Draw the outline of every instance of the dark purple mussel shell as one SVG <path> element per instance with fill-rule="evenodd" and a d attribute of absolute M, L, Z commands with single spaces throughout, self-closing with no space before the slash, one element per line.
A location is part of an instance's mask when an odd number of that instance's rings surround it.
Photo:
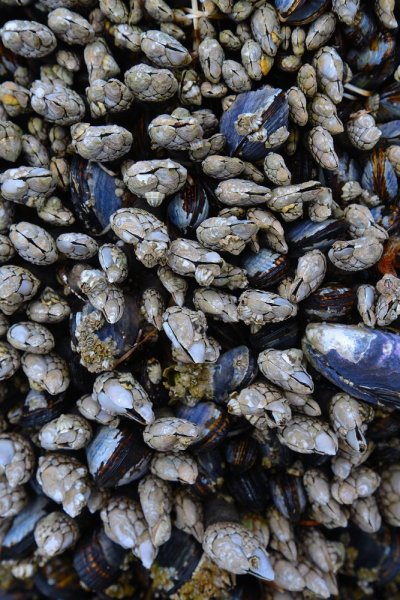
<path fill-rule="evenodd" d="M 344 220 L 334 219 L 328 219 L 322 222 L 316 222 L 309 220 L 298 221 L 288 228 L 285 234 L 286 240 L 290 248 L 290 253 L 293 258 L 297 258 L 301 256 L 306 252 L 311 250 L 318 249 L 323 252 L 329 249 L 335 241 L 339 240 L 346 239 L 347 224 Z"/>
<path fill-rule="evenodd" d="M 86 449 L 88 468 L 96 484 L 100 487 L 112 487 L 126 484 L 141 477 L 148 469 L 152 453 L 150 447 L 144 443 L 141 428 L 137 424 L 130 421 L 129 423 L 121 423 L 115 428 L 104 426 L 99 428 Z"/>
<path fill-rule="evenodd" d="M 255 463 L 259 455 L 257 442 L 252 437 L 235 437 L 225 442 L 224 447 L 225 459 L 231 470 L 240 473 L 249 470 Z"/>
<path fill-rule="evenodd" d="M 375 148 L 369 156 L 364 168 L 363 174 L 361 180 L 362 187 L 373 193 L 378 195 L 382 202 L 388 202 L 392 201 L 397 197 L 398 191 L 398 183 L 395 171 L 389 160 L 387 159 L 385 151 L 381 148 Z"/>
<path fill-rule="evenodd" d="M 199 473 L 195 482 L 191 487 L 192 491 L 202 498 L 216 493 L 222 486 L 224 482 L 224 463 L 221 451 L 219 447 L 214 447 L 213 449 L 201 451 L 196 454 L 196 460 L 198 464 Z"/>
<path fill-rule="evenodd" d="M 338 169 L 334 171 L 320 170 L 320 176 L 321 180 L 324 184 L 332 189 L 334 199 L 340 203 L 342 198 L 342 187 L 349 181 L 360 181 L 362 174 L 362 168 L 357 159 L 350 155 L 345 151 L 341 151 L 338 148 Z"/>
<path fill-rule="evenodd" d="M 80 583 L 80 576 L 75 569 L 71 558 L 66 552 L 63 555 L 54 557 L 47 562 L 44 566 L 40 567 L 37 573 L 34 577 L 34 583 L 42 598 L 48 598 L 51 600 L 84 600 L 92 596 L 83 589 Z"/>
<path fill-rule="evenodd" d="M 353 22 L 349 25 L 342 24 L 342 28 L 346 41 L 351 49 L 353 47 L 358 48 L 363 48 L 369 44 L 376 35 L 377 31 L 377 25 L 376 20 L 369 10 L 368 11 L 366 6 L 361 6 L 356 14 Z"/>
<path fill-rule="evenodd" d="M 292 11 L 289 16 L 285 19 L 285 23 L 295 26 L 301 26 L 309 23 L 315 20 L 315 19 L 326 11 L 330 3 L 329 0 L 308 0 L 296 6 L 296 10 Z"/>
<path fill-rule="evenodd" d="M 271 496 L 275 506 L 284 517 L 292 521 L 298 521 L 306 508 L 307 502 L 307 498 L 303 483 L 302 476 L 288 474 L 287 472 L 283 471 L 270 476 L 269 484 Z"/>
<path fill-rule="evenodd" d="M 328 323 L 312 323 L 307 326 L 302 343 L 303 350 L 308 360 L 315 369 L 338 387 L 356 398 L 375 404 L 382 403 L 394 407 L 400 407 L 400 335 L 379 329 L 374 329 L 352 325 L 347 325 Z"/>
<path fill-rule="evenodd" d="M 37 522 L 47 514 L 46 508 L 50 504 L 50 500 L 43 496 L 39 496 L 31 502 L 14 518 L 11 526 L 2 540 L 0 551 L 0 556 L 1 560 L 14 559 L 22 559 L 28 557 L 36 547 L 33 533 Z"/>
<path fill-rule="evenodd" d="M 355 47 L 350 49 L 347 55 L 346 60 L 355 74 L 350 83 L 358 87 L 373 90 L 377 88 L 389 78 L 393 73 L 398 64 L 399 50 L 396 42 L 397 32 L 384 31 L 379 33 L 371 40 L 369 44 L 360 49 Z"/>
<path fill-rule="evenodd" d="M 276 252 L 268 248 L 261 248 L 257 254 L 248 250 L 241 258 L 241 267 L 246 270 L 248 279 L 251 286 L 256 288 L 267 289 L 274 286 L 289 274 L 289 268 L 290 264 L 287 256 Z"/>
<path fill-rule="evenodd" d="M 110 216 L 121 207 L 128 205 L 131 195 L 127 189 L 119 189 L 118 185 L 120 182 L 97 162 L 84 160 L 76 154 L 71 160 L 71 200 L 74 208 L 75 214 L 87 233 L 96 236 L 104 234 L 109 228 Z"/>
<path fill-rule="evenodd" d="M 259 352 L 269 348 L 281 350 L 297 347 L 300 337 L 300 324 L 298 318 L 296 317 L 277 323 L 269 323 L 265 325 L 255 333 L 250 336 L 249 342 L 252 348 Z"/>
<path fill-rule="evenodd" d="M 400 83 L 396 81 L 383 90 L 379 92 L 379 108 L 376 117 L 376 121 L 380 123 L 385 123 L 389 121 L 400 119 Z"/>
<path fill-rule="evenodd" d="M 287 127 L 288 123 L 288 102 L 285 94 L 280 88 L 275 89 L 267 86 L 258 90 L 246 92 L 239 94 L 230 108 L 223 113 L 220 122 L 220 132 L 226 136 L 227 149 L 230 155 L 239 157 L 245 160 L 254 161 L 261 159 L 266 155 L 269 150 L 265 146 L 264 142 L 257 142 L 249 140 L 248 136 L 244 136 L 236 132 L 234 124 L 239 116 L 244 113 L 254 113 L 262 110 L 262 123 L 261 128 L 265 130 L 267 137 L 281 127 Z"/>
<path fill-rule="evenodd" d="M 200 181 L 198 179 L 194 180 L 188 180 L 184 187 L 173 196 L 169 202 L 167 212 L 169 221 L 181 234 L 188 235 L 194 234 L 197 228 L 209 215 L 209 203 L 206 191 Z"/>
<path fill-rule="evenodd" d="M 152 576 L 157 574 L 157 578 L 153 581 L 153 585 L 158 597 L 167 598 L 171 598 L 172 594 L 176 594 L 183 585 L 191 579 L 198 565 L 203 554 L 203 551 L 201 546 L 194 537 L 174 527 L 173 526 L 170 539 L 160 547 L 156 560 L 152 568 Z"/>
<path fill-rule="evenodd" d="M 265 510 L 269 501 L 269 496 L 268 477 L 266 471 L 260 466 L 257 465 L 244 472 L 238 473 L 235 469 L 226 475 L 226 482 L 229 492 L 234 498 L 238 505 L 250 511 L 259 512 Z"/>
<path fill-rule="evenodd" d="M 90 590 L 99 591 L 103 590 L 113 583 L 120 573 L 120 568 L 127 551 L 107 537 L 102 527 L 93 531 L 80 542 L 74 555 L 73 564 L 81 582 Z"/>
<path fill-rule="evenodd" d="M 230 419 L 228 413 L 214 402 L 200 402 L 193 406 L 189 406 L 181 404 L 176 407 L 174 412 L 176 416 L 190 421 L 201 428 L 201 435 L 198 441 L 190 446 L 191 451 L 210 449 L 222 442 L 228 433 L 230 425 Z"/>
<path fill-rule="evenodd" d="M 302 303 L 302 309 L 308 320 L 318 320 L 332 322 L 342 321 L 346 322 L 350 318 L 355 307 L 356 298 L 353 289 L 338 283 L 332 283 L 319 288 Z"/>
<path fill-rule="evenodd" d="M 344 572 L 361 580 L 365 577 L 365 573 L 369 574 L 368 581 L 374 584 L 378 589 L 390 582 L 400 574 L 400 528 L 392 528 L 385 525 L 375 534 L 371 534 L 364 532 L 357 527 L 350 524 L 348 528 L 342 532 L 340 538 L 345 544 L 347 551 L 346 555 L 347 559 L 343 568 Z M 377 594 L 373 594 L 376 598 L 380 597 L 384 598 L 386 595 L 381 596 Z"/>

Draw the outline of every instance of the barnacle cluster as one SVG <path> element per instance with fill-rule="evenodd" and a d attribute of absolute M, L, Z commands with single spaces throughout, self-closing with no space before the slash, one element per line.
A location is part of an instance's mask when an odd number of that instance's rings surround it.
<path fill-rule="evenodd" d="M 109 0 L 0 0 L 0 598 L 65 599 L 279 600 L 331 598 L 396 598 L 400 592 L 400 285 L 399 270 L 400 82 L 398 23 L 400 8 L 394 0 Z"/>

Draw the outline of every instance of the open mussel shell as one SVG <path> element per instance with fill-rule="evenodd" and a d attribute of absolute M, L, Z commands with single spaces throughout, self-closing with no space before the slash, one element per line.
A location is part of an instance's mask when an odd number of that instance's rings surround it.
<path fill-rule="evenodd" d="M 51 559 L 43 566 L 39 568 L 38 572 L 34 577 L 34 583 L 42 597 L 52 600 L 84 600 L 91 597 L 82 587 L 77 573 L 75 569 L 70 556 L 66 553 L 61 556 L 57 556 Z"/>
<path fill-rule="evenodd" d="M 328 219 L 322 222 L 314 222 L 310 220 L 299 221 L 289 227 L 286 233 L 286 239 L 290 248 L 290 253 L 293 258 L 298 258 L 308 251 L 318 249 L 324 252 L 330 248 L 334 242 L 340 239 L 346 239 L 346 231 L 348 226 L 344 220 L 334 219 Z"/>
<path fill-rule="evenodd" d="M 71 200 L 74 208 L 75 214 L 87 233 L 96 236 L 104 234 L 109 228 L 110 216 L 117 210 L 129 204 L 129 200 L 132 196 L 119 180 L 97 162 L 83 159 L 76 154 L 71 160 Z"/>
<path fill-rule="evenodd" d="M 399 52 L 396 40 L 397 32 L 382 31 L 378 33 L 369 43 L 362 48 L 351 48 L 347 54 L 346 60 L 355 74 L 350 83 L 355 86 L 372 90 L 376 89 L 392 75 L 398 63 Z"/>
<path fill-rule="evenodd" d="M 39 496 L 26 506 L 14 519 L 10 528 L 3 539 L 0 551 L 0 556 L 1 560 L 14 559 L 21 559 L 29 556 L 36 546 L 33 533 L 37 522 L 47 514 L 46 508 L 51 503 L 47 497 Z"/>
<path fill-rule="evenodd" d="M 75 553 L 73 561 L 74 567 L 82 583 L 91 590 L 100 591 L 109 586 L 118 576 L 120 572 L 120 568 L 127 551 L 107 537 L 102 527 L 93 531 L 79 543 Z"/>
<path fill-rule="evenodd" d="M 227 435 L 230 427 L 230 419 L 227 412 L 213 402 L 200 402 L 193 406 L 189 406 L 182 404 L 178 405 L 175 409 L 175 416 L 188 420 L 197 425 L 201 431 L 200 438 L 193 444 L 189 447 L 192 451 L 210 449 L 222 442 Z"/>
<path fill-rule="evenodd" d="M 169 202 L 167 212 L 168 218 L 171 224 L 181 233 L 185 235 L 194 235 L 198 226 L 209 216 L 209 203 L 206 191 L 201 183 L 198 179 L 191 179 L 186 182 L 184 187 L 173 196 Z"/>
<path fill-rule="evenodd" d="M 289 114 L 287 98 L 284 92 L 278 88 L 274 89 L 267 86 L 260 89 L 239 94 L 230 108 L 223 113 L 220 122 L 220 130 L 226 137 L 227 148 L 230 155 L 239 157 L 249 161 L 255 161 L 264 158 L 269 150 L 265 146 L 264 142 L 253 141 L 247 136 L 242 135 L 237 132 L 234 125 L 239 116 L 245 113 L 256 113 L 260 112 L 262 122 L 259 129 L 264 131 L 267 137 L 282 127 L 287 127 Z"/>
<path fill-rule="evenodd" d="M 347 559 L 342 570 L 347 575 L 355 577 L 361 581 L 365 578 L 365 574 L 368 573 L 368 581 L 374 584 L 378 589 L 396 578 L 400 572 L 400 530 L 397 528 L 392 528 L 385 525 L 375 534 L 371 534 L 364 532 L 354 525 L 350 524 L 349 527 L 340 534 L 341 541 L 345 544 L 347 551 L 346 555 Z M 374 597 L 381 597 L 377 595 Z"/>
<path fill-rule="evenodd" d="M 385 151 L 381 148 L 375 148 L 369 156 L 365 165 L 361 181 L 362 187 L 373 193 L 378 195 L 382 202 L 392 201 L 397 197 L 398 191 L 398 183 L 395 171 L 389 160 L 387 159 Z"/>
<path fill-rule="evenodd" d="M 283 350 L 295 347 L 298 347 L 298 343 L 300 338 L 300 323 L 297 317 L 292 318 L 278 323 L 269 323 L 265 325 L 255 333 L 250 336 L 249 342 L 252 348 L 259 352 L 266 349 L 270 348 L 279 350 Z"/>
<path fill-rule="evenodd" d="M 151 568 L 151 576 L 153 580 L 153 587 L 161 597 L 170 598 L 172 594 L 176 594 L 183 585 L 190 580 L 203 555 L 203 551 L 201 546 L 194 537 L 174 527 L 173 526 L 170 539 L 164 544 L 160 548 L 155 562 Z"/>
<path fill-rule="evenodd" d="M 352 325 L 347 325 L 328 323 L 312 323 L 307 326 L 302 343 L 303 350 L 308 360 L 315 369 L 330 381 L 350 395 L 373 404 L 382 403 L 394 407 L 400 407 L 400 335 L 379 329 L 374 329 Z"/>
<path fill-rule="evenodd" d="M 246 252 L 241 258 L 241 267 L 246 270 L 248 279 L 251 286 L 255 288 L 266 289 L 273 287 L 288 275 L 290 264 L 287 256 L 276 252 L 268 248 L 261 248 L 258 253 L 250 252 Z"/>
<path fill-rule="evenodd" d="M 346 322 L 350 319 L 355 308 L 356 297 L 352 288 L 338 283 L 332 283 L 321 287 L 308 297 L 302 304 L 302 310 L 308 320 L 313 321 L 318 320 L 332 322 L 337 322 L 339 321 Z"/>
<path fill-rule="evenodd" d="M 129 483 L 145 474 L 148 469 L 152 453 L 150 447 L 144 443 L 141 428 L 131 421 L 127 423 L 121 423 L 115 428 L 104 426 L 99 428 L 86 449 L 88 468 L 96 484 L 100 487 L 112 487 Z"/>
<path fill-rule="evenodd" d="M 269 485 L 271 496 L 275 506 L 284 517 L 292 521 L 298 521 L 304 512 L 307 505 L 307 498 L 303 483 L 302 476 L 292 475 L 284 471 L 270 476 Z"/>

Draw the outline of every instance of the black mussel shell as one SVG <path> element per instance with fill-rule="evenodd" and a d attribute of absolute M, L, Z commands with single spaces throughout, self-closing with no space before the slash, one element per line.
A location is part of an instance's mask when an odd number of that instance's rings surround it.
<path fill-rule="evenodd" d="M 301 4 L 285 19 L 285 23 L 295 26 L 301 26 L 309 23 L 315 20 L 315 19 L 326 11 L 330 3 L 329 0 L 308 0 Z"/>
<path fill-rule="evenodd" d="M 226 475 L 226 483 L 230 493 L 234 498 L 238 505 L 250 511 L 260 512 L 266 509 L 269 499 L 268 477 L 265 470 L 259 466 L 255 466 L 245 472 L 239 473 L 234 470 Z"/>
<path fill-rule="evenodd" d="M 270 492 L 275 506 L 284 517 L 292 521 L 298 521 L 306 508 L 307 502 L 307 498 L 303 483 L 302 476 L 292 475 L 285 472 L 281 472 L 270 476 Z"/>
<path fill-rule="evenodd" d="M 228 396 L 233 391 L 250 384 L 254 379 L 258 372 L 257 361 L 255 356 L 247 346 L 239 346 L 221 354 L 217 362 L 212 365 L 212 376 L 213 400 L 218 403 L 222 403 Z"/>
<path fill-rule="evenodd" d="M 127 551 L 107 537 L 103 529 L 101 528 L 92 532 L 80 542 L 75 553 L 73 561 L 74 567 L 80 579 L 87 588 L 96 591 L 100 591 L 109 586 L 118 576 L 120 572 L 120 568 Z"/>
<path fill-rule="evenodd" d="M 373 15 L 364 6 L 359 9 L 356 14 L 353 23 L 350 25 L 346 25 L 342 24 L 342 30 L 345 36 L 346 41 L 349 45 L 349 47 L 363 48 L 369 44 L 376 35 L 377 29 L 376 21 Z"/>
<path fill-rule="evenodd" d="M 130 422 L 128 423 L 120 423 L 117 428 L 113 428 L 105 426 L 99 428 L 86 449 L 88 468 L 96 484 L 100 487 L 112 487 L 130 482 L 144 475 L 148 468 L 152 453 L 150 448 L 143 442 L 142 430 L 136 423 Z"/>
<path fill-rule="evenodd" d="M 269 433 L 269 437 L 268 441 L 260 442 L 258 446 L 261 457 L 261 463 L 263 468 L 268 471 L 271 470 L 279 470 L 289 466 L 298 456 L 298 455 L 285 446 L 278 440 L 277 433 L 271 430 Z"/>
<path fill-rule="evenodd" d="M 201 438 L 189 447 L 192 451 L 210 449 L 221 443 L 228 433 L 230 425 L 230 419 L 227 412 L 213 402 L 200 402 L 193 406 L 189 406 L 182 404 L 176 406 L 175 411 L 176 416 L 190 421 L 201 428 Z"/>
<path fill-rule="evenodd" d="M 64 393 L 57 396 L 52 396 L 44 392 L 40 392 L 41 396 L 45 399 L 46 406 L 39 406 L 35 402 L 30 407 L 29 398 L 26 398 L 22 408 L 21 418 L 19 422 L 20 426 L 24 428 L 36 427 L 40 427 L 52 420 L 56 418 L 64 412 L 66 412 L 66 394 Z"/>
<path fill-rule="evenodd" d="M 329 249 L 336 240 L 341 239 L 346 239 L 347 224 L 344 220 L 332 219 L 328 219 L 319 223 L 308 220 L 299 221 L 289 227 L 285 234 L 287 243 L 289 244 L 291 255 L 294 259 L 301 256 L 306 252 L 311 250 L 318 249 L 323 252 Z"/>
<path fill-rule="evenodd" d="M 126 189 L 118 187 L 118 180 L 97 162 L 84 160 L 76 154 L 71 160 L 71 200 L 77 217 L 87 233 L 96 236 L 101 235 L 109 229 L 110 216 L 118 209 L 128 205 L 130 194 Z"/>
<path fill-rule="evenodd" d="M 346 60 L 355 74 L 350 83 L 355 86 L 372 90 L 376 89 L 392 75 L 398 63 L 398 58 L 399 50 L 396 43 L 397 31 L 394 33 L 387 31 L 380 32 L 370 41 L 369 45 L 359 48 L 351 48 L 347 54 Z"/>
<path fill-rule="evenodd" d="M 361 580 L 365 577 L 365 573 L 368 573 L 368 580 L 375 584 L 377 588 L 385 585 L 397 577 L 400 572 L 400 530 L 397 528 L 392 528 L 385 525 L 375 534 L 370 534 L 362 531 L 357 527 L 350 523 L 349 527 L 340 534 L 340 540 L 345 544 L 347 551 L 347 560 L 343 568 L 344 572 Z"/>
<path fill-rule="evenodd" d="M 279 13 L 280 17 L 284 18 L 288 16 L 300 7 L 306 3 L 306 0 L 275 0 L 274 4 L 276 8 Z"/>
<path fill-rule="evenodd" d="M 256 288 L 267 289 L 273 287 L 289 274 L 289 270 L 290 264 L 287 256 L 276 252 L 268 248 L 261 248 L 258 253 L 250 252 L 246 252 L 241 258 L 241 267 L 246 270 L 248 279 L 251 286 Z"/>
<path fill-rule="evenodd" d="M 199 472 L 198 476 L 195 482 L 190 488 L 200 497 L 206 497 L 215 493 L 221 488 L 224 482 L 224 463 L 221 452 L 219 447 L 215 447 L 210 450 L 205 450 L 197 453 L 196 458 L 198 464 Z"/>
<path fill-rule="evenodd" d="M 333 283 L 321 287 L 308 297 L 302 304 L 302 309 L 308 320 L 318 320 L 332 322 L 341 321 L 346 323 L 351 316 L 355 307 L 356 298 L 353 289 L 338 283 Z"/>
<path fill-rule="evenodd" d="M 342 199 L 342 187 L 349 181 L 360 181 L 363 170 L 357 159 L 347 153 L 347 152 L 338 150 L 338 169 L 334 171 L 330 171 L 321 169 L 320 172 L 321 181 L 326 185 L 331 188 L 335 200 L 340 203 Z"/>
<path fill-rule="evenodd" d="M 43 496 L 39 496 L 27 505 L 14 519 L 10 528 L 7 532 L 2 541 L 0 552 L 0 556 L 1 560 L 14 559 L 22 559 L 28 557 L 32 552 L 36 546 L 33 534 L 37 522 L 47 514 L 46 508 L 50 504 L 50 500 Z"/>
<path fill-rule="evenodd" d="M 203 554 L 202 546 L 196 541 L 194 537 L 174 527 L 173 526 L 170 539 L 160 547 L 155 563 L 153 564 L 151 573 L 154 577 L 153 585 L 157 592 L 162 597 L 170 598 L 172 594 L 176 594 L 183 585 L 190 580 Z M 158 579 L 163 582 L 162 586 L 158 583 Z M 165 570 L 165 577 L 161 576 Z"/>
<path fill-rule="evenodd" d="M 228 153 L 232 156 L 237 156 L 245 160 L 254 161 L 261 159 L 266 155 L 268 151 L 263 142 L 257 142 L 249 140 L 248 136 L 244 136 L 236 132 L 234 124 L 239 116 L 244 113 L 255 113 L 262 110 L 262 126 L 268 137 L 280 127 L 287 127 L 288 123 L 288 103 L 285 93 L 279 88 L 275 89 L 268 86 L 254 91 L 246 92 L 238 95 L 235 101 L 229 109 L 223 113 L 220 122 L 220 132 L 226 136 Z"/>
<path fill-rule="evenodd" d="M 297 317 L 292 318 L 278 323 L 269 323 L 265 325 L 255 333 L 250 336 L 250 346 L 259 352 L 269 348 L 281 350 L 297 347 L 300 339 L 300 324 Z"/>
<path fill-rule="evenodd" d="M 257 442 L 252 437 L 236 437 L 227 441 L 224 445 L 224 449 L 226 462 L 232 471 L 240 472 L 244 472 L 250 469 L 255 463 L 259 455 Z"/>
<path fill-rule="evenodd" d="M 34 577 L 34 583 L 42 597 L 52 600 L 83 600 L 91 596 L 81 587 L 80 582 L 69 555 L 65 553 L 61 556 L 57 556 L 49 560 L 44 566 L 39 568 L 38 572 Z"/>
<path fill-rule="evenodd" d="M 398 191 L 398 183 L 395 171 L 389 160 L 387 159 L 385 151 L 381 148 L 375 148 L 369 156 L 365 165 L 361 181 L 362 187 L 373 193 L 378 195 L 382 202 L 387 202 L 392 201 L 397 197 Z"/>
<path fill-rule="evenodd" d="M 376 117 L 377 122 L 384 123 L 394 120 L 400 119 L 400 83 L 396 81 L 387 87 L 379 93 L 379 108 Z"/>
<path fill-rule="evenodd" d="M 189 180 L 185 185 L 169 202 L 167 212 L 168 218 L 171 224 L 181 233 L 185 235 L 190 235 L 194 234 L 197 228 L 209 215 L 209 203 L 206 191 L 199 180 Z"/>

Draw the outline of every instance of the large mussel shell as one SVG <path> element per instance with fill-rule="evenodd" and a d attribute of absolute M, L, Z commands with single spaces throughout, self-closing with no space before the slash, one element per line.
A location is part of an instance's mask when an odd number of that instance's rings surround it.
<path fill-rule="evenodd" d="M 376 20 L 369 11 L 365 7 L 361 7 L 356 14 L 353 23 L 350 25 L 346 25 L 342 24 L 342 29 L 345 36 L 346 40 L 350 47 L 363 48 L 370 43 L 375 36 L 377 32 Z"/>
<path fill-rule="evenodd" d="M 373 404 L 380 402 L 393 407 L 400 407 L 400 335 L 381 330 L 357 326 L 328 323 L 320 324 L 314 323 L 307 326 L 302 343 L 303 350 L 308 360 L 315 369 L 330 381 L 350 395 Z"/>
<path fill-rule="evenodd" d="M 302 310 L 309 320 L 318 320 L 332 322 L 336 322 L 341 321 L 346 322 L 350 318 L 355 307 L 356 298 L 353 289 L 338 283 L 333 283 L 321 287 L 308 297 L 302 304 Z"/>
<path fill-rule="evenodd" d="M 127 551 L 106 536 L 104 529 L 100 528 L 92 532 L 80 542 L 75 553 L 73 561 L 74 567 L 80 579 L 87 588 L 96 591 L 100 591 L 109 586 L 118 576 L 120 572 L 120 568 Z"/>
<path fill-rule="evenodd" d="M 392 201 L 397 197 L 398 187 L 397 177 L 394 168 L 386 156 L 385 151 L 381 148 L 375 148 L 369 156 L 365 165 L 361 181 L 362 187 L 373 193 L 378 195 L 382 202 Z"/>
<path fill-rule="evenodd" d="M 137 424 L 130 421 L 129 423 L 121 422 L 117 428 L 113 428 L 105 426 L 99 428 L 96 434 L 87 447 L 86 452 L 89 471 L 99 487 L 113 487 L 122 483 L 126 484 L 142 476 L 147 471 L 152 452 L 150 448 L 144 443 L 141 428 Z"/>
<path fill-rule="evenodd" d="M 10 528 L 4 537 L 2 543 L 0 553 L 1 560 L 14 559 L 20 559 L 28 557 L 36 546 L 33 534 L 37 522 L 47 514 L 46 508 L 49 504 L 50 500 L 43 496 L 39 496 L 24 508 L 14 519 Z"/>
<path fill-rule="evenodd" d="M 230 108 L 223 113 L 220 122 L 220 130 L 226 137 L 228 151 L 231 156 L 237 156 L 249 161 L 256 161 L 265 157 L 268 151 L 263 142 L 257 142 L 249 140 L 248 136 L 244 136 L 236 132 L 234 124 L 239 116 L 244 113 L 254 113 L 261 111 L 262 124 L 261 128 L 265 130 L 268 137 L 278 129 L 282 127 L 287 127 L 288 123 L 288 103 L 285 93 L 279 88 L 275 89 L 267 86 L 260 89 L 239 94 Z"/>
<path fill-rule="evenodd" d="M 284 517 L 292 521 L 298 521 L 306 508 L 307 502 L 307 498 L 303 483 L 302 477 L 296 475 L 292 475 L 285 472 L 281 472 L 270 476 L 270 492 L 275 506 Z"/>
<path fill-rule="evenodd" d="M 300 324 L 297 317 L 292 318 L 278 323 L 269 323 L 265 325 L 255 333 L 250 336 L 250 346 L 259 352 L 269 348 L 281 350 L 297 347 L 300 337 Z"/>
<path fill-rule="evenodd" d="M 301 256 L 306 252 L 311 250 L 318 249 L 323 252 L 329 249 L 336 240 L 346 238 L 346 231 L 348 227 L 344 220 L 334 219 L 328 219 L 320 223 L 309 220 L 298 221 L 289 227 L 285 234 L 290 248 L 290 253 L 293 258 L 297 258 Z"/>
<path fill-rule="evenodd" d="M 250 469 L 255 463 L 258 457 L 258 444 L 252 437 L 236 437 L 227 441 L 224 445 L 225 458 L 232 471 L 240 472 L 244 472 Z"/>
<path fill-rule="evenodd" d="M 213 402 L 200 402 L 193 406 L 189 406 L 182 404 L 178 405 L 175 409 L 176 416 L 190 421 L 200 427 L 201 433 L 199 440 L 194 443 L 190 446 L 191 450 L 209 450 L 221 443 L 228 433 L 230 424 L 230 419 L 227 412 Z"/>
<path fill-rule="evenodd" d="M 251 286 L 257 288 L 266 289 L 273 287 L 288 275 L 290 263 L 287 256 L 276 252 L 268 248 L 261 248 L 258 253 L 249 251 L 244 254 L 241 259 L 241 267 L 246 270 L 248 279 Z"/>
<path fill-rule="evenodd" d="M 151 575 L 153 579 L 153 586 L 161 596 L 170 598 L 172 594 L 176 594 L 183 585 L 190 580 L 203 554 L 202 546 L 196 541 L 194 537 L 174 527 L 173 526 L 170 539 L 159 548 L 157 558 L 151 569 Z"/>
<path fill-rule="evenodd" d="M 61 556 L 57 556 L 51 559 L 42 567 L 40 567 L 38 572 L 34 577 L 34 583 L 42 596 L 54 600 L 83 600 L 91 597 L 82 587 L 69 555 L 65 553 Z"/>
<path fill-rule="evenodd" d="M 385 585 L 397 577 L 400 572 L 400 530 L 397 528 L 392 528 L 385 525 L 375 534 L 370 534 L 362 531 L 351 523 L 348 528 L 341 533 L 340 539 L 345 545 L 347 549 L 346 555 L 347 559 L 342 570 L 347 574 L 354 576 L 361 580 L 368 574 L 368 581 L 372 582 L 379 588 Z M 377 595 L 374 597 L 387 597 Z"/>
<path fill-rule="evenodd" d="M 226 483 L 228 488 L 238 505 L 251 511 L 259 512 L 264 511 L 269 501 L 268 484 L 268 478 L 265 470 L 259 466 L 255 466 L 244 472 L 240 473 L 233 471 L 227 474 L 226 479 Z"/>
<path fill-rule="evenodd" d="M 346 59 L 355 74 L 350 83 L 355 86 L 362 88 L 367 88 L 372 90 L 377 88 L 392 75 L 398 63 L 398 58 L 399 50 L 396 43 L 397 32 L 393 33 L 388 31 L 380 32 L 370 41 L 369 45 L 362 48 L 354 48 L 349 50 Z"/>
<path fill-rule="evenodd" d="M 181 233 L 185 235 L 193 235 L 198 227 L 209 215 L 209 203 L 206 191 L 201 183 L 198 179 L 192 179 L 187 181 L 185 185 L 169 202 L 167 212 L 170 223 Z"/>
<path fill-rule="evenodd" d="M 131 194 L 124 188 L 123 192 L 118 188 L 117 179 L 101 166 L 98 162 L 85 160 L 75 154 L 71 162 L 71 200 L 77 217 L 87 233 L 96 236 L 104 234 L 109 228 L 110 216 L 118 209 L 128 205 Z"/>

